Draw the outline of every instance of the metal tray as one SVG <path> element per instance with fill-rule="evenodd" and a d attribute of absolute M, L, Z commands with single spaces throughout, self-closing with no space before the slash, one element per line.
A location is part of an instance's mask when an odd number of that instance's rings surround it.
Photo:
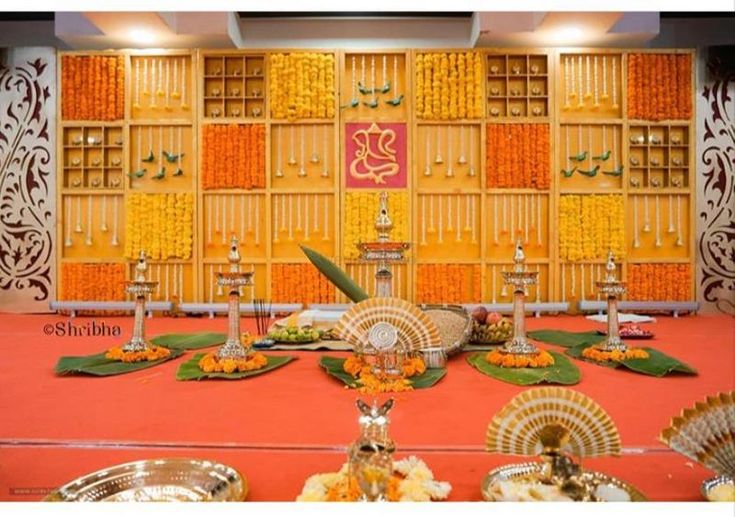
<path fill-rule="evenodd" d="M 67 502 L 195 502 L 218 501 L 243 501 L 247 495 L 247 480 L 231 467 L 207 460 L 178 458 L 144 460 L 113 466 L 81 477 L 59 488 L 46 497 L 44 501 Z"/>
<path fill-rule="evenodd" d="M 714 478 L 709 479 L 702 482 L 700 490 L 705 499 L 710 500 L 708 495 L 710 491 L 716 487 L 721 485 L 728 484 L 732 485 L 735 484 L 735 481 L 727 476 L 719 476 Z"/>
<path fill-rule="evenodd" d="M 481 486 L 482 495 L 484 500 L 488 501 L 492 501 L 487 495 L 489 489 L 492 484 L 498 481 L 505 481 L 536 480 L 541 471 L 542 463 L 529 462 L 520 464 L 510 464 L 495 469 L 489 472 L 483 479 Z M 637 489 L 631 485 L 623 481 L 599 472 L 584 470 L 584 475 L 589 476 L 592 480 L 598 484 L 610 484 L 627 492 L 632 502 L 638 502 L 647 501 L 647 498 Z"/>
<path fill-rule="evenodd" d="M 472 330 L 472 318 L 468 311 L 463 307 L 459 305 L 445 304 L 422 304 L 418 307 L 423 311 L 442 311 L 451 312 L 465 319 L 465 325 L 462 330 L 452 337 L 452 343 L 441 343 L 448 357 L 457 353 L 468 343 Z M 433 320 L 429 314 L 429 317 Z"/>

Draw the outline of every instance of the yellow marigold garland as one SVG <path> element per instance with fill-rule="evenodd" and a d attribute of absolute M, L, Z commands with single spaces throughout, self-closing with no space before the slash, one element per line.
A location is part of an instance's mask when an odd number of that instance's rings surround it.
<path fill-rule="evenodd" d="M 374 227 L 375 218 L 379 204 L 379 193 L 371 192 L 347 192 L 345 195 L 343 253 L 345 259 L 355 259 L 359 257 L 358 242 L 373 241 L 377 239 L 377 233 Z M 408 226 L 408 195 L 404 192 L 388 192 L 388 202 L 390 215 L 394 225 L 390 238 L 395 241 L 409 241 Z"/>
<path fill-rule="evenodd" d="M 191 258 L 193 242 L 193 195 L 189 193 L 152 194 L 132 193 L 125 198 L 125 258 L 136 259 L 141 249 L 145 250 L 150 260 L 163 260 L 171 258 L 187 259 Z"/>
<path fill-rule="evenodd" d="M 241 372 L 256 370 L 261 369 L 267 365 L 268 361 L 266 356 L 260 352 L 256 352 L 249 354 L 243 359 L 228 358 L 224 359 L 218 358 L 216 352 L 210 352 L 203 356 L 198 363 L 200 369 L 207 373 L 217 372 L 232 373 L 236 371 Z"/>
<path fill-rule="evenodd" d="M 649 353 L 644 350 L 639 348 L 629 348 L 624 351 L 615 350 L 607 352 L 593 346 L 586 348 L 582 351 L 582 356 L 597 362 L 620 362 L 629 359 L 645 359 L 649 357 Z"/>
<path fill-rule="evenodd" d="M 122 350 L 122 347 L 114 347 L 108 350 L 104 356 L 108 359 L 117 360 L 122 362 L 129 363 L 147 361 L 155 361 L 170 356 L 171 352 L 168 348 L 156 346 L 153 346 L 143 351 L 133 352 L 127 352 Z"/>
<path fill-rule="evenodd" d="M 485 106 L 482 96 L 483 87 L 482 56 L 479 52 L 468 51 L 466 52 L 434 53 L 421 53 L 417 55 L 415 73 L 416 91 L 415 95 L 416 111 L 419 118 L 427 120 L 454 120 L 468 118 L 482 118 Z"/>
<path fill-rule="evenodd" d="M 612 250 L 617 259 L 625 257 L 625 246 L 624 227 L 625 219 L 622 196 L 618 195 L 561 195 L 560 199 L 559 218 L 560 242 L 560 259 L 568 262 L 601 259 L 607 256 L 608 251 Z"/>
<path fill-rule="evenodd" d="M 505 368 L 545 368 L 554 365 L 555 361 L 552 355 L 546 351 L 541 350 L 536 354 L 513 354 L 505 353 L 499 350 L 492 350 L 486 356 L 486 361 L 491 364 Z"/>
<path fill-rule="evenodd" d="M 402 377 L 395 377 L 385 378 L 375 375 L 371 366 L 364 361 L 358 355 L 352 355 L 346 359 L 343 365 L 344 371 L 352 376 L 357 380 L 354 386 L 359 393 L 370 394 L 409 391 L 414 390 L 409 379 L 414 376 L 423 374 L 426 370 L 426 366 L 422 358 L 418 356 L 410 357 L 405 360 L 401 367 Z"/>
<path fill-rule="evenodd" d="M 307 53 L 298 52 L 286 54 L 280 53 L 271 54 L 270 61 L 269 95 L 272 116 L 277 119 L 287 119 L 291 121 L 310 118 L 333 118 L 335 114 L 335 90 L 334 55 L 329 53 Z"/>

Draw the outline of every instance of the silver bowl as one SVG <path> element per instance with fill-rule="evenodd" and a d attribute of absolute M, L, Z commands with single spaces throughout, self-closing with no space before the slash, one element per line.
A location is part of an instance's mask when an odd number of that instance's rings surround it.
<path fill-rule="evenodd" d="M 468 311 L 463 307 L 459 305 L 443 304 L 421 304 L 419 306 L 436 325 L 442 338 L 442 347 L 448 357 L 460 351 L 469 340 L 472 330 L 472 319 Z M 456 330 L 448 328 L 441 320 L 444 316 L 440 313 L 449 313 L 453 316 L 459 316 L 465 320 L 463 326 L 457 328 Z"/>
<path fill-rule="evenodd" d="M 234 469 L 226 465 L 206 460 L 181 458 L 167 458 L 165 459 L 145 460 L 117 465 L 83 476 L 59 488 L 47 496 L 44 500 L 55 502 L 195 502 L 218 501 L 243 501 L 248 493 L 247 481 Z"/>
<path fill-rule="evenodd" d="M 735 484 L 735 481 L 727 476 L 723 475 L 703 481 L 700 488 L 701 492 L 705 499 L 710 500 L 708 495 L 710 491 L 718 486 L 726 484 Z"/>
<path fill-rule="evenodd" d="M 421 355 L 425 365 L 428 368 L 442 368 L 446 367 L 447 359 L 447 354 L 443 347 L 428 347 L 420 350 Z"/>

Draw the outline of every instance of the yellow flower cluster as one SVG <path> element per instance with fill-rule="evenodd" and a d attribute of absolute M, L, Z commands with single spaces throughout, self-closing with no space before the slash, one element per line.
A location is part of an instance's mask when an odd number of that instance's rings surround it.
<path fill-rule="evenodd" d="M 419 118 L 427 120 L 452 120 L 470 118 L 482 118 L 484 112 L 482 55 L 478 52 L 467 51 L 468 52 L 435 53 L 418 54 L 416 58 L 416 111 Z"/>
<path fill-rule="evenodd" d="M 138 257 L 140 250 L 145 250 L 148 257 L 153 260 L 163 260 L 171 258 L 187 259 L 191 258 L 193 242 L 193 195 L 189 193 L 152 194 L 132 193 L 125 198 L 125 258 L 134 259 Z"/>
<path fill-rule="evenodd" d="M 105 353 L 105 358 L 127 363 L 147 361 L 154 361 L 168 357 L 171 353 L 170 350 L 164 347 L 153 346 L 143 351 L 129 352 L 123 351 L 121 347 L 114 347 L 110 349 Z"/>
<path fill-rule="evenodd" d="M 286 119 L 290 121 L 309 118 L 333 118 L 335 114 L 335 59 L 333 54 L 323 53 L 293 53 L 287 54 L 277 53 L 270 56 L 270 67 L 269 88 L 271 115 L 277 119 Z"/>
<path fill-rule="evenodd" d="M 343 254 L 345 259 L 355 259 L 359 257 L 358 243 L 374 241 L 378 238 L 374 226 L 379 204 L 379 192 L 347 192 L 345 196 L 344 213 L 344 229 Z M 393 229 L 390 235 L 392 241 L 409 241 L 408 220 L 409 215 L 408 208 L 408 196 L 406 192 L 388 192 L 388 206 L 390 217 L 393 223 Z"/>
<path fill-rule="evenodd" d="M 561 195 L 560 200 L 559 220 L 560 238 L 560 260 L 570 262 L 601 259 L 607 256 L 608 251 L 612 250 L 617 260 L 625 256 L 625 246 L 624 227 L 625 219 L 622 195 Z"/>

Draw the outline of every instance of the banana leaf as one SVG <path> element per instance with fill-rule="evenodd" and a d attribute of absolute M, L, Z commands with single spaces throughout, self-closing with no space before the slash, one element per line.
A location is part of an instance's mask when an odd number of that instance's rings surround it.
<path fill-rule="evenodd" d="M 357 303 L 370 297 L 352 278 L 351 278 L 341 269 L 335 264 L 327 258 L 316 251 L 301 244 L 300 246 L 303 252 L 316 268 L 334 285 L 352 301 Z"/>
<path fill-rule="evenodd" d="M 528 337 L 544 343 L 565 347 L 573 347 L 581 345 L 589 345 L 598 343 L 605 339 L 605 336 L 600 334 L 595 331 L 577 332 L 571 332 L 560 330 L 544 329 L 540 330 L 531 331 L 527 333 Z"/>
<path fill-rule="evenodd" d="M 105 352 L 87 356 L 66 356 L 59 359 L 55 368 L 56 375 L 63 375 L 84 374 L 96 376 L 109 376 L 128 373 L 149 368 L 178 357 L 184 353 L 184 350 L 175 349 L 171 349 L 171 353 L 168 357 L 153 361 L 144 361 L 132 363 L 126 363 L 105 358 Z"/>
<path fill-rule="evenodd" d="M 649 357 L 645 359 L 630 359 L 619 362 L 607 362 L 603 363 L 587 359 L 582 356 L 583 349 L 590 347 L 590 344 L 584 344 L 569 348 L 566 352 L 569 356 L 598 365 L 612 368 L 625 367 L 634 372 L 657 377 L 661 377 L 673 373 L 678 373 L 692 375 L 697 375 L 697 371 L 688 365 L 655 349 L 647 347 L 642 349 L 649 353 Z"/>
<path fill-rule="evenodd" d="M 470 365 L 482 373 L 499 380 L 516 385 L 524 386 L 544 383 L 570 385 L 577 384 L 581 378 L 580 370 L 567 358 L 558 352 L 548 351 L 555 358 L 555 364 L 546 368 L 505 368 L 493 365 L 486 361 L 485 354 L 471 354 L 467 359 Z"/>
<path fill-rule="evenodd" d="M 330 375 L 338 379 L 351 388 L 356 386 L 356 379 L 351 375 L 344 371 L 343 365 L 346 359 L 327 356 L 322 356 L 319 362 L 320 366 Z M 428 388 L 434 385 L 446 375 L 446 368 L 429 368 L 424 373 L 410 378 L 411 384 L 414 389 L 421 389 Z"/>
<path fill-rule="evenodd" d="M 195 350 L 225 343 L 226 339 L 226 334 L 220 333 L 202 332 L 204 333 L 176 334 L 166 334 L 157 336 L 152 338 L 151 342 L 158 346 L 163 346 L 171 349 L 184 350 Z"/>
<path fill-rule="evenodd" d="M 181 364 L 176 374 L 176 380 L 181 381 L 212 379 L 227 379 L 232 380 L 245 378 L 260 375 L 284 366 L 295 358 L 291 356 L 266 356 L 268 361 L 267 365 L 261 369 L 242 372 L 235 372 L 231 373 L 217 372 L 206 373 L 200 369 L 198 364 L 200 360 L 205 354 L 199 353 L 189 360 Z"/>

